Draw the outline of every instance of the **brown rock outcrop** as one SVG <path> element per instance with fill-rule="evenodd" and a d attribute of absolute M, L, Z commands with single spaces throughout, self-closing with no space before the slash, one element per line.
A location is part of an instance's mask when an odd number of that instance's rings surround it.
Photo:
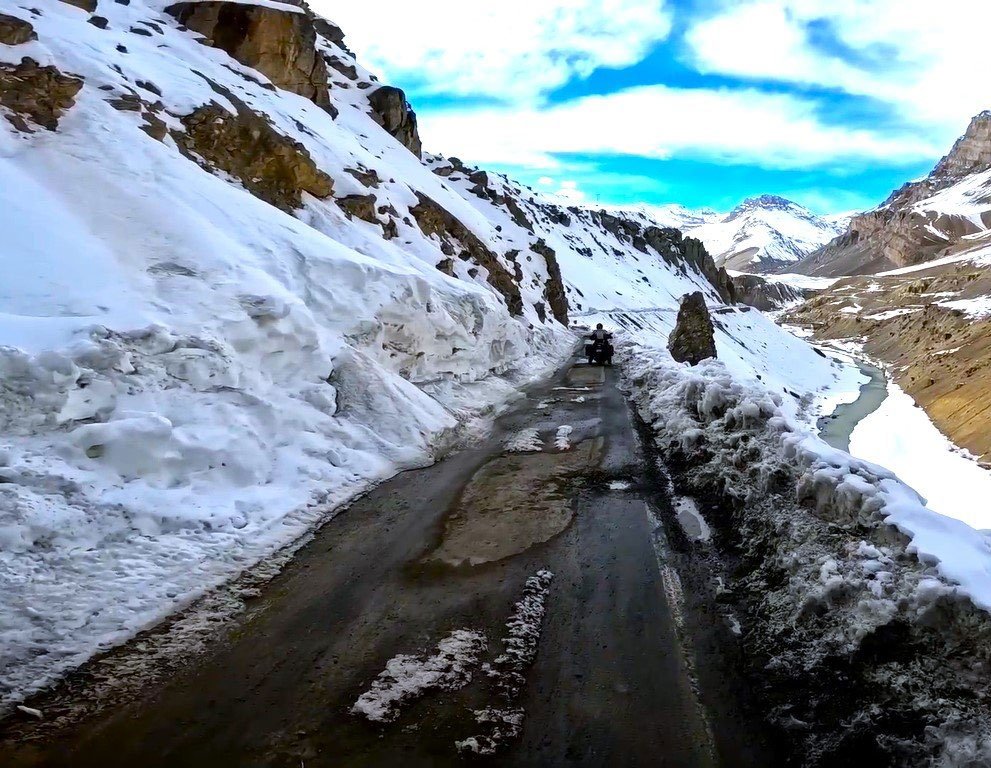
<path fill-rule="evenodd" d="M 523 311 L 523 302 L 519 287 L 512 275 L 499 261 L 495 254 L 459 220 L 428 196 L 417 192 L 418 204 L 409 210 L 426 236 L 437 235 L 442 241 L 441 251 L 448 255 L 456 254 L 463 260 L 470 260 L 475 264 L 486 269 L 488 273 L 487 282 L 504 297 L 511 315 L 520 315 Z M 453 274 L 453 263 L 450 259 L 439 262 L 438 267 L 447 274 Z"/>
<path fill-rule="evenodd" d="M 236 115 L 212 102 L 181 118 L 186 132 L 174 131 L 172 135 L 178 145 L 192 159 L 211 168 L 219 169 L 237 178 L 252 194 L 289 213 L 302 205 L 302 193 L 306 192 L 325 199 L 333 192 L 333 181 L 327 174 L 318 169 L 306 149 L 299 143 L 275 130 L 266 118 L 242 107 Z"/>
<path fill-rule="evenodd" d="M 559 265 L 557 261 L 555 251 L 546 244 L 541 238 L 530 249 L 544 258 L 548 273 L 548 277 L 544 287 L 544 295 L 546 303 L 550 308 L 553 316 L 560 323 L 567 326 L 569 322 L 568 312 L 569 306 Z"/>
<path fill-rule="evenodd" d="M 416 116 L 406 99 L 405 94 L 401 89 L 391 86 L 381 86 L 369 95 L 368 100 L 372 110 L 372 116 L 385 130 L 419 158 L 422 152 L 422 146 L 418 133 Z"/>
<path fill-rule="evenodd" d="M 375 208 L 377 200 L 374 194 L 369 194 L 365 195 L 350 195 L 339 198 L 335 201 L 341 209 L 351 216 L 356 217 L 370 223 L 378 223 Z"/>
<path fill-rule="evenodd" d="M 313 22 L 307 13 L 232 2 L 182 2 L 171 5 L 165 10 L 186 26 L 203 35 L 209 45 L 222 49 L 238 61 L 263 73 L 277 86 L 305 97 L 320 106 L 329 106 L 328 77 L 325 62 L 316 49 L 316 33 Z"/>
<path fill-rule="evenodd" d="M 52 131 L 56 130 L 61 115 L 74 104 L 74 99 L 83 84 L 82 80 L 62 73 L 53 66 L 41 66 L 31 58 L 25 56 L 18 65 L 0 63 L 0 105 L 11 111 L 4 116 L 20 131 L 31 132 L 31 123 Z"/>
<path fill-rule="evenodd" d="M 0 13 L 0 43 L 13 46 L 19 45 L 38 38 L 35 32 L 31 23 L 18 17 Z"/>
<path fill-rule="evenodd" d="M 807 298 L 812 292 L 779 282 L 774 282 L 757 275 L 747 274 L 740 274 L 730 278 L 733 285 L 737 301 L 764 311 L 776 310 L 793 303 Z"/>
<path fill-rule="evenodd" d="M 973 211 L 960 215 L 916 208 L 916 204 L 959 182 L 968 175 L 991 169 L 991 112 L 983 112 L 973 118 L 965 133 L 925 179 L 906 184 L 893 192 L 880 207 L 853 217 L 846 232 L 789 269 L 808 274 L 833 276 L 867 274 L 927 262 L 970 246 L 964 238 L 983 230 L 973 219 Z M 991 187 L 974 202 L 987 202 L 987 210 L 980 215 L 985 227 L 991 224 Z"/>
<path fill-rule="evenodd" d="M 61 0 L 65 3 L 81 9 L 89 13 L 93 13 L 97 7 L 97 0 Z"/>
<path fill-rule="evenodd" d="M 679 362 L 687 362 L 693 366 L 708 358 L 713 358 L 717 356 L 714 338 L 714 329 L 702 292 L 695 292 L 684 296 L 678 313 L 676 325 L 669 338 L 668 348 L 673 358 Z"/>

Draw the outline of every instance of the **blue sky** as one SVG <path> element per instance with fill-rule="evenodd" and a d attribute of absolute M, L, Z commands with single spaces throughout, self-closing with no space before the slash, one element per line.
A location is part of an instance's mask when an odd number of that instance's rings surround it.
<path fill-rule="evenodd" d="M 783 194 L 823 214 L 871 207 L 902 183 L 925 174 L 965 128 L 970 117 L 991 105 L 991 87 L 984 81 L 983 32 L 991 22 L 991 10 L 967 0 L 741 0 L 505 0 L 497 3 L 437 0 L 379 8 L 345 7 L 327 0 L 314 0 L 313 7 L 341 25 L 360 60 L 386 81 L 404 88 L 419 116 L 425 148 L 509 174 L 549 194 L 605 204 L 643 202 L 729 209 L 743 198 L 762 193 Z"/>

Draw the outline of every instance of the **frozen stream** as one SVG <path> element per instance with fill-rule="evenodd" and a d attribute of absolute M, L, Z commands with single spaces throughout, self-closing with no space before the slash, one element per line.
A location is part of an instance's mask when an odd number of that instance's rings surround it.
<path fill-rule="evenodd" d="M 912 398 L 893 382 L 888 382 L 883 371 L 868 363 L 858 361 L 859 368 L 869 379 L 861 388 L 857 401 L 838 406 L 833 414 L 819 420 L 820 437 L 831 446 L 890 469 L 925 498 L 930 509 L 943 515 L 960 520 L 977 529 L 991 529 L 991 472 L 981 467 L 971 456 L 944 436 Z"/>
<path fill-rule="evenodd" d="M 861 386 L 859 396 L 855 401 L 838 406 L 832 414 L 821 418 L 818 423 L 819 433 L 823 440 L 834 448 L 849 452 L 851 434 L 860 422 L 879 409 L 887 396 L 887 383 L 885 373 L 869 363 L 858 361 L 858 365 L 862 373 L 870 379 Z"/>

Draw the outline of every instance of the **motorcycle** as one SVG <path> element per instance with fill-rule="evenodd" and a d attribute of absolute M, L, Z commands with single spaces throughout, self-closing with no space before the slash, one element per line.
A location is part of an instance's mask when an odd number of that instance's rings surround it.
<path fill-rule="evenodd" d="M 585 353 L 589 365 L 595 365 L 612 366 L 612 349 L 611 345 L 607 339 L 586 339 L 585 346 Z"/>

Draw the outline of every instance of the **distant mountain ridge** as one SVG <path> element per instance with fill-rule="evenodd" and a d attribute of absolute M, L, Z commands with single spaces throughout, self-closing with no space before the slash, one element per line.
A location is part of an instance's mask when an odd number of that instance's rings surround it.
<path fill-rule="evenodd" d="M 691 209 L 679 204 L 644 205 L 623 209 L 650 218 L 659 226 L 680 229 L 685 236 L 701 240 L 718 267 L 746 272 L 771 273 L 790 270 L 790 266 L 825 244 L 844 231 L 851 215 L 819 216 L 797 203 L 777 195 L 766 194 L 745 199 L 728 213 L 720 213 L 711 208 Z"/>
<path fill-rule="evenodd" d="M 845 231 L 837 238 L 805 258 L 795 267 L 795 271 L 811 275 L 833 276 L 870 274 L 919 264 L 985 247 L 991 243 L 991 110 L 974 116 L 965 132 L 925 178 L 907 183 L 896 190 L 878 207 L 853 217 Z"/>

